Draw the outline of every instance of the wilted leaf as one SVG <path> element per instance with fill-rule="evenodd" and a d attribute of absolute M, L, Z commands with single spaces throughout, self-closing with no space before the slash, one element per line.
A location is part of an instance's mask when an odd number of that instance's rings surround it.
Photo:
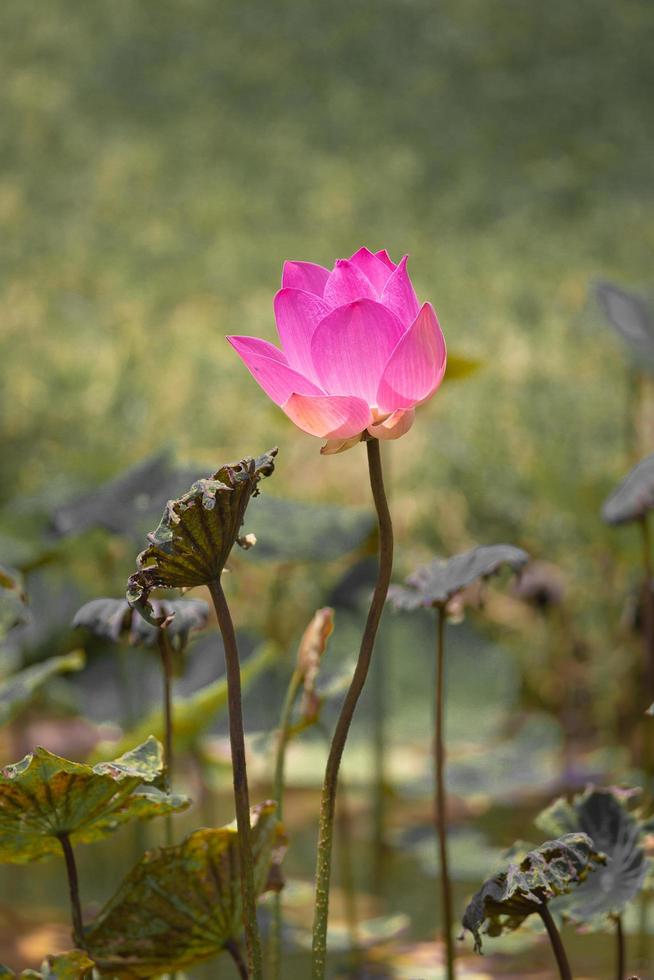
<path fill-rule="evenodd" d="M 640 295 L 623 289 L 609 282 L 601 281 L 594 285 L 594 291 L 600 306 L 608 321 L 627 344 L 631 354 L 637 361 L 639 367 L 644 367 L 650 371 L 654 369 L 654 317 L 648 303 Z"/>
<path fill-rule="evenodd" d="M 272 497 L 266 494 L 257 505 L 257 523 L 265 531 L 260 534 L 253 554 L 256 559 L 279 561 L 329 561 L 338 559 L 363 547 L 373 531 L 375 520 L 369 510 L 335 505 L 314 505 Z"/>
<path fill-rule="evenodd" d="M 136 646 L 156 646 L 158 628 L 145 621 L 142 616 L 136 615 L 126 599 L 101 598 L 90 601 L 80 608 L 73 619 L 72 628 L 84 628 L 101 638 L 117 643 L 122 640 Z M 155 619 L 165 619 L 168 638 L 175 648 L 186 647 L 190 631 L 206 628 L 209 612 L 207 602 L 195 599 L 183 599 L 175 600 L 161 599 L 151 601 Z"/>
<path fill-rule="evenodd" d="M 218 712 L 226 708 L 228 695 L 226 678 L 222 677 L 186 697 L 173 697 L 174 737 L 177 744 L 191 740 L 210 725 Z M 148 734 L 153 734 L 159 739 L 164 739 L 165 725 L 162 707 L 155 707 L 139 725 L 117 742 L 101 744 L 96 751 L 96 756 L 105 757 L 107 754 L 124 751 L 131 745 L 146 738 Z M 241 681 L 243 692 L 278 657 L 278 648 L 272 644 L 267 644 L 258 652 L 248 658 L 241 666 Z"/>
<path fill-rule="evenodd" d="M 59 838 L 66 834 L 73 843 L 85 843 L 103 838 L 131 819 L 145 819 L 186 808 L 190 803 L 185 797 L 167 795 L 144 783 L 152 783 L 162 772 L 162 746 L 152 737 L 146 742 L 115 760 L 91 766 L 62 759 L 40 747 L 18 763 L 4 767 L 0 775 L 0 862 L 23 863 L 44 858 L 61 852 Z"/>
<path fill-rule="evenodd" d="M 78 671 L 84 668 L 85 660 L 84 653 L 80 651 L 73 651 L 65 655 L 54 657 L 28 667 L 0 681 L 0 726 L 8 723 L 25 707 L 29 704 L 37 690 L 51 677 L 65 672 Z"/>
<path fill-rule="evenodd" d="M 18 571 L 0 564 L 0 642 L 14 626 L 22 624 L 28 620 L 28 615 L 25 603 L 26 599 L 21 575 Z"/>
<path fill-rule="evenodd" d="M 333 608 L 325 607 L 316 611 L 304 632 L 299 645 L 297 660 L 297 668 L 302 678 L 303 692 L 301 714 L 306 723 L 317 719 L 320 711 L 321 699 L 316 690 L 316 686 L 321 660 L 334 627 L 333 619 L 334 613 Z"/>
<path fill-rule="evenodd" d="M 51 518 L 53 528 L 56 534 L 62 536 L 78 533 L 94 528 L 103 528 L 112 533 L 134 535 L 140 532 L 145 522 L 155 516 L 164 507 L 167 500 L 175 497 L 198 473 L 175 467 L 171 464 L 168 454 L 164 453 L 143 460 L 116 478 L 56 509 Z"/>
<path fill-rule="evenodd" d="M 179 845 L 148 851 L 128 875 L 88 930 L 85 937 L 88 948 L 102 972 L 122 978 L 150 977 L 173 971 L 214 956 L 230 941 L 237 940 L 242 930 L 242 913 L 239 846 L 235 825 L 221 828 L 197 830 Z M 275 803 L 268 802 L 252 809 L 252 839 L 255 891 L 259 895 L 271 887 L 280 888 L 279 866 L 285 851 L 286 842 L 282 827 L 275 817 Z"/>
<path fill-rule="evenodd" d="M 602 517 L 609 525 L 618 525 L 635 521 L 642 520 L 654 506 L 654 454 L 651 454 L 636 465 L 605 501 L 602 510 Z"/>
<path fill-rule="evenodd" d="M 158 527 L 149 537 L 151 544 L 137 558 L 137 570 L 128 581 L 127 601 L 150 622 L 157 626 L 154 612 L 148 600 L 151 590 L 158 587 L 181 588 L 207 584 L 218 580 L 233 546 L 237 542 L 249 499 L 258 493 L 258 484 L 262 478 L 273 474 L 276 448 L 256 459 L 246 458 L 237 463 L 223 466 L 210 478 L 196 481 L 187 493 L 167 504 Z"/>
<path fill-rule="evenodd" d="M 389 599 L 397 609 L 412 610 L 422 607 L 430 607 L 443 604 L 476 580 L 486 578 L 495 573 L 505 566 L 518 573 L 529 559 L 528 553 L 519 548 L 508 545 L 493 545 L 491 546 L 480 546 L 446 560 L 436 559 L 427 565 L 420 568 L 406 579 L 407 586 L 392 586 L 389 590 Z"/>
<path fill-rule="evenodd" d="M 609 858 L 607 865 L 583 882 L 565 902 L 564 913 L 579 922 L 602 925 L 606 917 L 621 913 L 626 905 L 642 888 L 650 863 L 646 858 L 642 843 L 643 829 L 638 819 L 628 808 L 629 796 L 614 790 L 589 787 L 585 792 L 577 795 L 569 802 L 564 798 L 557 799 L 536 818 L 536 823 L 545 833 L 557 834 L 579 832 L 587 834 L 592 840 L 595 848 Z"/>
<path fill-rule="evenodd" d="M 566 894 L 585 879 L 589 873 L 606 860 L 603 855 L 595 851 L 592 840 L 584 833 L 572 833 L 546 842 L 529 852 L 517 863 L 510 863 L 505 870 L 486 880 L 467 906 L 462 921 L 463 927 L 473 933 L 476 952 L 482 952 L 481 929 L 485 924 L 484 934 L 495 937 L 518 928 L 529 915 L 537 912 L 542 904 L 559 895 Z"/>

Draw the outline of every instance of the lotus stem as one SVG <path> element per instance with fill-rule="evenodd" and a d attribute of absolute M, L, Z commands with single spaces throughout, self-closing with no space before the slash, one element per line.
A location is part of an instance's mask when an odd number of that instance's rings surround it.
<path fill-rule="evenodd" d="M 652 590 L 652 569 L 650 533 L 648 515 L 644 514 L 640 520 L 644 579 L 643 590 L 643 609 L 644 639 L 648 682 L 650 697 L 654 692 L 654 594 Z"/>
<path fill-rule="evenodd" d="M 235 806 L 241 868 L 241 888 L 243 908 L 243 918 L 249 969 L 252 980 L 262 980 L 263 974 L 261 944 L 256 915 L 256 897 L 254 885 L 254 865 L 251 842 L 250 807 L 246 765 L 239 655 L 233 623 L 221 582 L 215 579 L 209 585 L 224 646 L 228 695 L 228 709 Z"/>
<path fill-rule="evenodd" d="M 616 937 L 616 976 L 617 980 L 624 980 L 625 975 L 626 947 L 622 919 L 621 915 L 615 915 Z"/>
<path fill-rule="evenodd" d="M 560 976 L 560 980 L 572 980 L 572 975 L 571 970 L 565 950 L 559 932 L 546 903 L 542 902 L 537 909 L 539 913 L 547 931 L 557 964 Z"/>
<path fill-rule="evenodd" d="M 172 790 L 173 776 L 173 763 L 174 759 L 173 738 L 174 732 L 172 702 L 172 653 L 165 629 L 157 628 L 157 641 L 161 659 L 163 680 L 163 702 L 165 727 L 164 748 L 164 780 L 168 792 Z"/>
<path fill-rule="evenodd" d="M 443 935 L 445 944 L 447 975 L 448 980 L 455 980 L 455 951 L 453 937 L 453 924 L 452 901 L 447 845 L 447 809 L 445 783 L 444 721 L 445 707 L 444 677 L 445 645 L 444 639 L 446 618 L 446 609 L 444 603 L 437 606 L 436 653 L 436 676 L 434 712 L 434 754 L 435 788 L 434 815 L 439 847 Z"/>
<path fill-rule="evenodd" d="M 72 926 L 72 934 L 74 945 L 78 948 L 85 948 L 83 925 L 79 889 L 79 883 L 75 858 L 68 833 L 61 833 L 58 838 L 62 848 L 66 866 L 69 890 Z"/>
<path fill-rule="evenodd" d="M 248 980 L 248 968 L 242 957 L 241 950 L 237 942 L 233 941 L 228 941 L 225 945 L 225 949 L 230 955 L 235 965 L 239 975 L 240 980 Z"/>
<path fill-rule="evenodd" d="M 351 813 L 349 808 L 346 787 L 341 778 L 340 793 L 336 810 L 336 815 L 339 848 L 341 856 L 340 867 L 340 876 L 343 895 L 345 919 L 348 932 L 353 971 L 359 965 L 360 955 L 360 945 L 355 883 L 353 874 L 354 864 L 354 856 L 352 852 L 352 828 Z"/>
<path fill-rule="evenodd" d="M 347 787 L 341 773 L 339 783 L 339 796 L 335 812 L 336 830 L 338 834 L 338 842 L 340 854 L 340 881 L 343 894 L 344 915 L 350 943 L 350 949 L 353 971 L 359 965 L 360 949 L 356 892 L 353 872 L 352 831 L 351 813 L 349 808 Z M 324 737 L 329 748 L 330 740 L 328 728 L 320 721 L 317 727 Z"/>
<path fill-rule="evenodd" d="M 276 753 L 273 792 L 273 797 L 276 801 L 278 819 L 283 820 L 283 803 L 286 750 L 290 735 L 292 711 L 303 682 L 303 673 L 297 667 L 293 673 L 287 689 L 281 713 Z M 273 910 L 268 947 L 268 964 L 270 980 L 280 980 L 281 974 L 282 899 L 281 892 L 275 892 L 273 899 Z"/>
<path fill-rule="evenodd" d="M 164 739 L 164 783 L 167 793 L 172 792 L 174 751 L 173 744 L 174 731 L 173 722 L 172 693 L 172 654 L 168 634 L 164 628 L 158 627 L 157 632 L 157 643 L 161 658 L 163 682 L 163 701 L 165 732 Z M 165 818 L 166 840 L 166 845 L 170 847 L 173 843 L 173 831 L 172 814 L 168 813 Z"/>
<path fill-rule="evenodd" d="M 324 980 L 326 967 L 328 914 L 334 817 L 339 768 L 353 716 L 367 677 L 375 641 L 391 578 L 393 554 L 393 530 L 384 487 L 379 442 L 370 437 L 366 442 L 370 482 L 379 526 L 378 576 L 362 639 L 355 671 L 341 708 L 330 747 L 322 791 L 316 870 L 316 894 L 313 931 L 312 958 L 312 980 Z"/>
<path fill-rule="evenodd" d="M 377 654 L 376 663 L 371 675 L 373 764 L 374 776 L 373 820 L 372 834 L 373 852 L 372 884 L 374 893 L 379 895 L 383 890 L 386 849 L 385 839 L 387 778 L 386 767 L 386 725 L 387 709 L 385 659 L 385 651 L 382 645 Z"/>

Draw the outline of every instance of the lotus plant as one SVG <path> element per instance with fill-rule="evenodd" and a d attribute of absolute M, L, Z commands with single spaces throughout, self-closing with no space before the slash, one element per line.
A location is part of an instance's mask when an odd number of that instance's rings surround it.
<path fill-rule="evenodd" d="M 325 975 L 333 829 L 338 773 L 352 719 L 369 671 L 374 644 L 391 578 L 393 554 L 393 530 L 384 487 L 379 439 L 397 439 L 408 431 L 414 420 L 416 406 L 433 396 L 443 379 L 446 365 L 446 346 L 436 315 L 430 303 L 420 305 L 407 270 L 406 256 L 396 265 L 385 250 L 374 252 L 362 247 L 348 259 L 337 259 L 332 270 L 309 262 L 285 262 L 281 289 L 274 298 L 274 311 L 282 349 L 260 338 L 233 336 L 228 338 L 260 386 L 299 428 L 326 441 L 323 454 L 339 453 L 362 441 L 366 444 L 370 482 L 379 528 L 378 575 L 353 677 L 339 714 L 329 752 L 322 792 L 317 860 L 312 969 L 313 980 L 322 980 Z"/>

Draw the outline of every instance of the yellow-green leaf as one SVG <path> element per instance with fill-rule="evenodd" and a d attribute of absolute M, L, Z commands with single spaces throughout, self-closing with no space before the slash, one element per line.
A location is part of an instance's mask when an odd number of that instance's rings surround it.
<path fill-rule="evenodd" d="M 101 973 L 120 978 L 146 978 L 177 970 L 214 956 L 229 942 L 237 939 L 242 929 L 242 914 L 238 836 L 234 824 L 222 828 L 197 830 L 180 844 L 147 852 L 126 877 L 115 894 L 88 929 L 84 939 Z M 275 816 L 275 803 L 267 802 L 251 810 L 255 888 L 258 895 L 273 887 L 279 888 L 279 867 L 285 851 L 286 841 L 281 825 Z"/>
<path fill-rule="evenodd" d="M 155 738 L 150 739 L 119 758 L 92 766 L 65 760 L 40 747 L 18 763 L 5 767 L 0 774 L 0 862 L 23 863 L 44 858 L 61 852 L 60 839 L 65 835 L 74 843 L 85 843 L 103 838 L 131 819 L 145 819 L 186 808 L 190 804 L 186 798 L 168 795 L 145 783 L 152 783 L 162 772 L 162 750 Z"/>

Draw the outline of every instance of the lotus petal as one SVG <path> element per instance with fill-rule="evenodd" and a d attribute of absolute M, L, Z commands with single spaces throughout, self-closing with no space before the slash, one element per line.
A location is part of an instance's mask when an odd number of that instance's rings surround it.
<path fill-rule="evenodd" d="M 405 328 L 412 324 L 419 312 L 419 305 L 416 294 L 407 271 L 408 256 L 404 256 L 399 264 L 389 278 L 382 294 L 381 301 L 384 305 L 398 316 Z"/>
<path fill-rule="evenodd" d="M 324 394 L 319 387 L 301 374 L 289 367 L 282 353 L 270 343 L 256 338 L 231 336 L 227 338 L 239 355 L 252 375 L 269 397 L 280 406 L 295 392 L 305 395 Z"/>
<path fill-rule="evenodd" d="M 378 302 L 362 299 L 332 311 L 319 324 L 312 339 L 311 354 L 317 376 L 323 388 L 331 394 L 353 395 L 366 400 L 369 405 L 376 404 L 377 390 L 385 367 L 403 332 L 400 322 L 394 315 Z"/>
<path fill-rule="evenodd" d="M 329 270 L 319 265 L 310 262 L 292 261 L 286 261 L 283 266 L 282 281 L 282 288 L 293 288 L 305 290 L 322 297 L 325 285 L 330 274 Z"/>
<path fill-rule="evenodd" d="M 338 307 L 352 302 L 358 299 L 366 298 L 376 300 L 378 295 L 369 279 L 360 268 L 351 261 L 338 259 L 326 283 L 323 298 L 333 307 Z"/>
<path fill-rule="evenodd" d="M 289 418 L 304 431 L 321 438 L 334 439 L 346 439 L 364 431 L 371 420 L 371 412 L 366 402 L 358 397 L 333 395 L 316 397 L 294 394 L 281 407 Z"/>
<path fill-rule="evenodd" d="M 316 381 L 310 350 L 312 337 L 319 322 L 329 313 L 331 308 L 315 294 L 300 289 L 284 288 L 277 293 L 273 304 L 278 332 L 289 366 L 311 380 Z"/>
<path fill-rule="evenodd" d="M 409 330 L 404 334 L 391 355 L 382 375 L 377 395 L 376 404 L 381 412 L 393 411 L 399 408 L 408 408 L 426 400 L 435 392 L 443 378 L 446 366 L 446 350 L 445 341 L 432 305 L 425 303 Z"/>

